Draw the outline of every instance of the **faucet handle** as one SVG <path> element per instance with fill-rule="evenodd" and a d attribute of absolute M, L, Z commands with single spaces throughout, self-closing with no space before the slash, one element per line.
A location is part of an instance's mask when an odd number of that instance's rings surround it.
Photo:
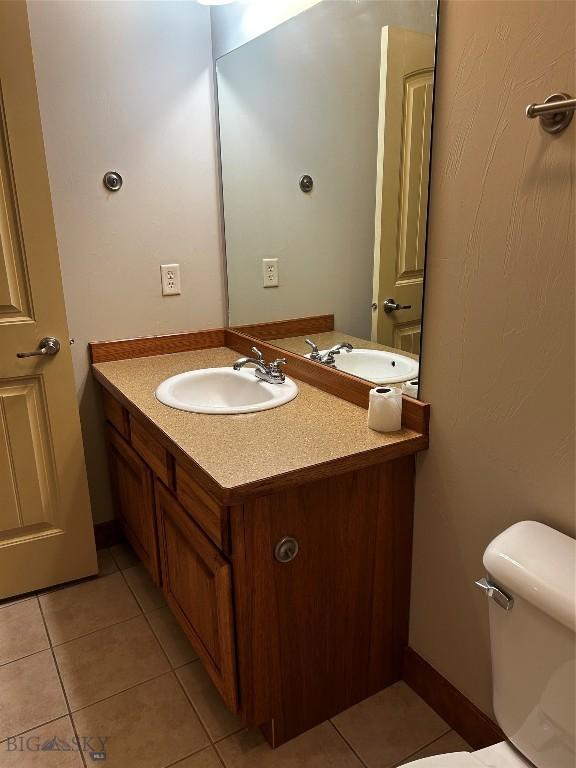
<path fill-rule="evenodd" d="M 318 347 L 313 340 L 307 338 L 304 342 L 311 347 L 310 359 L 317 362 L 322 362 L 322 357 Z"/>
<path fill-rule="evenodd" d="M 279 382 L 282 383 L 285 381 L 285 376 L 281 369 L 286 363 L 286 358 L 280 358 L 275 360 L 269 364 L 268 369 L 272 377 Z"/>
<path fill-rule="evenodd" d="M 263 362 L 264 358 L 262 353 L 257 347 L 253 346 L 251 350 L 259 361 Z"/>

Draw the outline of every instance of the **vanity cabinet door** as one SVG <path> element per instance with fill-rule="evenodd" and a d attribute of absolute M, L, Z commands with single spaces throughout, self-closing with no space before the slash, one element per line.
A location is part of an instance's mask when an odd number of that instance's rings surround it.
<path fill-rule="evenodd" d="M 156 584 L 160 584 L 160 575 L 154 504 L 153 474 L 138 455 L 113 427 L 108 426 L 107 430 L 110 472 L 117 516 L 126 537 L 145 566 Z"/>
<path fill-rule="evenodd" d="M 203 662 L 208 673 L 230 709 L 236 712 L 238 707 L 237 697 L 236 666 L 232 598 L 232 574 L 230 565 L 197 525 L 192 520 L 177 499 L 156 479 L 156 503 L 163 587 L 168 604 Z"/>

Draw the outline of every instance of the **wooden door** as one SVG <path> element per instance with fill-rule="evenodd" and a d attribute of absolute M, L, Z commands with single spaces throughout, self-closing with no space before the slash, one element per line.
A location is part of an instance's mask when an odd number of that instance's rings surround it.
<path fill-rule="evenodd" d="M 151 471 L 140 457 L 116 431 L 113 427 L 107 427 L 109 454 L 109 465 L 117 517 L 124 533 L 156 584 L 160 583 L 154 500 L 153 477 Z"/>
<path fill-rule="evenodd" d="M 160 482 L 156 480 L 156 508 L 157 512 L 163 587 L 168 604 L 203 662 L 208 673 L 230 709 L 235 712 L 238 708 L 234 630 L 231 566 L 188 515 L 178 501 Z"/>
<path fill-rule="evenodd" d="M 79 419 L 51 203 L 25 2 L 0 2 L 0 599 L 93 574 L 97 571 L 94 540 Z M 61 343 L 61 350 L 54 356 L 18 358 L 17 353 L 35 351 L 41 338 L 55 336 Z"/>
<path fill-rule="evenodd" d="M 396 27 L 384 27 L 382 31 L 377 171 L 372 331 L 373 340 L 401 350 L 417 354 L 420 348 L 422 291 L 423 285 L 427 213 L 434 64 L 434 36 Z M 410 305 L 410 309 L 402 309 L 388 313 L 383 310 L 385 299 L 394 299 L 399 305 Z"/>

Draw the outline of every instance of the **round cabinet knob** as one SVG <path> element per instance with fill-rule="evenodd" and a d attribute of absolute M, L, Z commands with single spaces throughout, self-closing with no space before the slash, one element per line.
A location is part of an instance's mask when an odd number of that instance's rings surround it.
<path fill-rule="evenodd" d="M 299 546 L 297 540 L 291 537 L 284 537 L 275 545 L 274 553 L 276 560 L 281 563 L 288 563 L 295 559 L 299 550 Z"/>

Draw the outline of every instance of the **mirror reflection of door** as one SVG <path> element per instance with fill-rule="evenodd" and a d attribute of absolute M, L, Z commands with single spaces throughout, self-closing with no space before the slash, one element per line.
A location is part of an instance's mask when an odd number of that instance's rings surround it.
<path fill-rule="evenodd" d="M 423 286 L 427 213 L 434 61 L 434 36 L 407 29 L 389 26 L 382 29 L 377 168 L 372 333 L 372 340 L 417 355 L 420 350 L 422 294 Z"/>

